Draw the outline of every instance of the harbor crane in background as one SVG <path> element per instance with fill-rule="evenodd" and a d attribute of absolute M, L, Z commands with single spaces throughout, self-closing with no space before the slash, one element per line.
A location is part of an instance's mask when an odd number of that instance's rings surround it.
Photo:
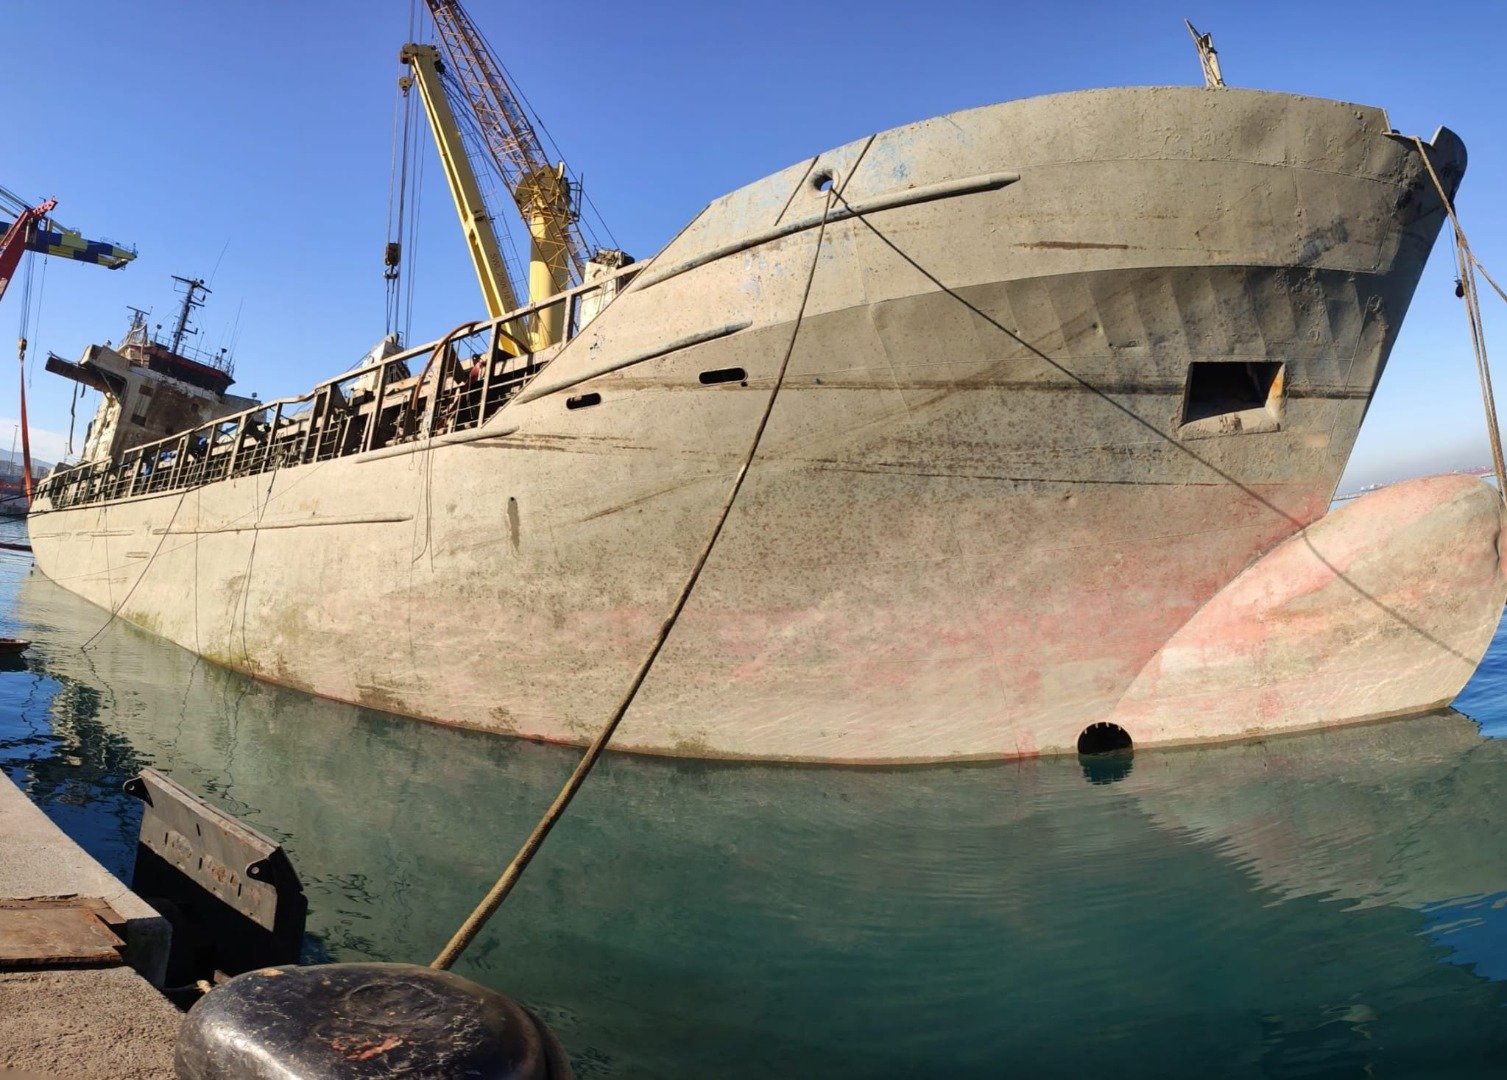
<path fill-rule="evenodd" d="M 45 220 L 46 216 L 56 205 L 56 199 L 49 199 L 33 207 L 27 207 L 21 210 L 0 239 L 0 298 L 2 298 L 20 263 L 21 258 L 34 242 L 39 232 L 38 226 Z"/>
<path fill-rule="evenodd" d="M 36 220 L 22 243 L 24 250 L 113 269 L 121 268 L 136 258 L 136 251 L 107 240 L 89 240 L 76 230 L 68 229 L 48 220 L 45 215 Z M 3 220 L 3 216 L 18 217 L 29 209 L 29 203 L 4 188 L 0 188 L 0 234 L 7 233 L 16 222 Z M 4 287 L 0 286 L 0 296 Z"/>
<path fill-rule="evenodd" d="M 27 251 L 67 258 L 115 269 L 125 265 L 136 257 L 136 252 L 108 242 L 84 240 L 78 232 L 55 228 L 48 217 L 56 205 L 56 199 L 48 199 L 34 206 L 0 187 L 0 205 L 8 205 L 14 216 L 14 221 L 0 224 L 5 230 L 0 239 L 0 299 L 4 295 L 19 266 L 22 257 Z M 18 357 L 21 368 L 21 382 L 19 402 L 25 496 L 29 505 L 32 492 L 32 474 L 25 388 L 25 357 L 28 344 L 23 332 L 18 341 Z"/>
<path fill-rule="evenodd" d="M 399 59 L 411 68 L 411 82 L 419 91 L 489 311 L 494 318 L 519 307 L 517 292 L 508 275 L 491 214 L 485 202 L 455 112 L 459 106 L 473 115 L 485 148 L 526 223 L 531 239 L 527 302 L 534 303 L 565 290 L 582 277 L 589 252 L 578 226 L 579 214 L 572 182 L 562 161 L 552 166 L 521 101 L 487 43 L 457 0 L 425 0 L 433 18 L 440 47 L 413 43 L 403 45 Z M 527 340 L 535 351 L 563 339 L 564 307 L 556 306 L 539 313 L 531 322 Z M 447 67 L 465 101 L 451 101 L 442 79 Z M 393 267 L 397 252 L 389 244 L 388 262 Z"/>

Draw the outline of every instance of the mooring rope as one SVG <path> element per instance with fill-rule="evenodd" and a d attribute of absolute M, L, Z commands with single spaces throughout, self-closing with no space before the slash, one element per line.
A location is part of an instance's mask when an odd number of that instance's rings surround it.
<path fill-rule="evenodd" d="M 744 459 L 732 483 L 717 518 L 658 635 L 637 670 L 614 713 L 594 739 L 552 803 L 500 877 L 430 966 L 444 971 L 450 968 L 475 938 L 505 900 L 590 773 L 640 689 L 679 618 L 722 531 L 760 445 L 776 401 L 782 389 L 806 311 L 824 241 L 824 235 L 838 189 L 834 180 L 826 192 L 826 204 L 818 226 L 815 249 L 791 334 L 772 389 Z"/>
<path fill-rule="evenodd" d="M 125 595 L 118 604 L 114 603 L 112 594 L 108 618 L 80 647 L 81 652 L 87 652 L 92 644 L 113 624 L 140 584 L 151 570 L 169 535 L 186 498 L 187 490 L 179 494 L 179 499 L 153 551 Z M 111 578 L 107 542 L 106 550 L 107 584 Z"/>
<path fill-rule="evenodd" d="M 1478 269 L 1505 302 L 1507 296 L 1474 256 L 1450 199 L 1432 164 L 1421 138 L 1415 135 L 1413 139 L 1452 225 L 1458 272 L 1459 295 L 1465 302 L 1477 367 L 1499 497 L 1507 501 L 1507 464 L 1504 459 L 1498 416 L 1495 403 L 1476 279 Z"/>

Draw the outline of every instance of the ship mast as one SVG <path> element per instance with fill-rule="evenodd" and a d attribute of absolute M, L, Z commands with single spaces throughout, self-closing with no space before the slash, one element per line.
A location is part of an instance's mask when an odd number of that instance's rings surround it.
<path fill-rule="evenodd" d="M 188 278 L 174 275 L 172 279 L 185 285 L 185 294 L 172 340 L 171 351 L 175 354 L 181 355 L 181 346 L 184 336 L 198 334 L 197 329 L 189 327 L 188 322 L 193 309 L 203 306 L 204 300 L 197 296 L 201 292 L 206 296 L 211 292 L 203 280 Z"/>

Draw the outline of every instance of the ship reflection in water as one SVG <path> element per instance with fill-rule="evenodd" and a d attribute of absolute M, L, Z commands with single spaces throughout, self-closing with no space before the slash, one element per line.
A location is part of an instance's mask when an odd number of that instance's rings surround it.
<path fill-rule="evenodd" d="M 1497 1073 L 1507 1042 L 1507 743 L 1483 737 L 1473 721 L 1450 711 L 1425 718 L 1226 747 L 1137 755 L 1128 769 L 1091 776 L 1073 759 L 884 771 L 752 766 L 608 756 L 499 917 L 459 968 L 536 1006 L 571 1049 L 579 1075 L 1256 1075 Z M 0 563 L 0 631 L 33 639 L 29 669 L 0 676 L 0 761 L 68 830 L 118 873 L 129 870 L 138 813 L 118 784 L 150 764 L 288 844 L 311 898 L 309 958 L 428 961 L 486 887 L 574 764 L 575 752 L 420 724 L 244 681 L 117 622 L 80 650 L 108 617 L 6 556 Z M 1478 715 L 1507 717 L 1507 639 L 1501 636 L 1464 700 Z"/>

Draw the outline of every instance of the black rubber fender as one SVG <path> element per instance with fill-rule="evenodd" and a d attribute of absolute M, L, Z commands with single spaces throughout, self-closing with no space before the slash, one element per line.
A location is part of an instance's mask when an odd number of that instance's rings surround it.
<path fill-rule="evenodd" d="M 294 1077 L 316 1080 L 383 1078 L 473 1078 L 484 1080 L 569 1080 L 568 1060 L 548 1029 L 512 999 L 446 971 L 405 964 L 349 963 L 314 966 L 276 966 L 239 975 L 203 997 L 187 1014 L 175 1048 L 175 1067 L 181 1080 L 284 1080 Z"/>

